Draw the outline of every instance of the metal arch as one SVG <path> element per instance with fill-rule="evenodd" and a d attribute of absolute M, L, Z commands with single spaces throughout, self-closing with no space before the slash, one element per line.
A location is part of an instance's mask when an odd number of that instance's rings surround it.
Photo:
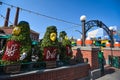
<path fill-rule="evenodd" d="M 96 20 L 91 20 L 85 23 L 85 34 L 86 34 L 88 30 L 89 30 L 93 27 L 96 26 L 100 28 L 102 28 L 106 31 L 110 38 L 112 43 L 112 47 L 114 42 L 112 31 L 110 30 L 109 29 L 102 21 Z M 86 36 L 87 35 L 85 35 L 85 36 Z"/>
<path fill-rule="evenodd" d="M 102 24 L 101 26 L 101 21 L 95 20 L 91 20 L 85 23 L 85 31 L 86 29 L 85 33 L 86 32 L 92 28 L 92 27 L 96 26 L 101 28 Z"/>

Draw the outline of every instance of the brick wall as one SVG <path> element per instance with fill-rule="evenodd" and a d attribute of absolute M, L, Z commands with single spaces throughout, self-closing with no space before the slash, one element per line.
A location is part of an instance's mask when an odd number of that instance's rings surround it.
<path fill-rule="evenodd" d="M 73 50 L 73 55 L 76 56 L 77 48 L 80 48 L 81 52 L 83 56 L 83 58 L 87 58 L 88 59 L 88 63 L 89 63 L 92 70 L 95 69 L 99 68 L 98 67 L 98 54 L 99 48 L 95 47 L 97 48 L 93 47 L 95 48 L 89 46 L 88 48 L 88 46 L 84 47 L 77 46 L 79 47 L 74 47 Z"/>
<path fill-rule="evenodd" d="M 2 79 L 0 76 L 0 80 L 75 80 L 89 76 L 90 67 L 89 64 L 84 63 L 80 64 L 71 66 L 66 66 L 58 68 L 50 69 L 41 70 L 33 71 L 25 73 L 12 75 L 6 75 L 2 76 Z"/>
<path fill-rule="evenodd" d="M 120 48 L 104 48 L 104 50 L 103 51 L 106 62 L 108 65 L 108 56 L 111 55 L 116 56 L 120 56 Z"/>

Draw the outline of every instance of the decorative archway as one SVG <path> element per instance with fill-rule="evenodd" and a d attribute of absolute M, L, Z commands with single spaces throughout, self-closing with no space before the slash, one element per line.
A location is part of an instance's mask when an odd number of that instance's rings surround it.
<path fill-rule="evenodd" d="M 106 31 L 110 38 L 112 46 L 113 46 L 114 42 L 113 35 L 113 31 L 108 28 L 102 21 L 96 20 L 91 20 L 86 22 L 85 23 L 85 37 L 86 39 L 86 34 L 92 27 L 96 26 L 97 27 L 102 28 Z"/>

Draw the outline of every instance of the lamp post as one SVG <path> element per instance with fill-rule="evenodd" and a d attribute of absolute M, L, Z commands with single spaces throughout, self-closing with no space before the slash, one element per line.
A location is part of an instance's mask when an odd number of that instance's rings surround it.
<path fill-rule="evenodd" d="M 83 42 L 82 46 L 85 46 L 85 35 L 86 37 L 85 30 L 85 23 L 86 17 L 87 16 L 83 15 L 80 17 L 80 21 L 82 22 L 82 44 Z"/>
<path fill-rule="evenodd" d="M 111 40 L 111 46 L 110 44 L 111 50 L 111 51 L 110 63 L 111 67 L 113 64 L 113 53 L 112 49 L 114 46 L 114 40 Z M 112 39 L 113 37 L 113 32 L 114 28 L 113 27 L 109 27 L 109 29 L 111 33 Z"/>
<path fill-rule="evenodd" d="M 113 37 L 113 32 L 114 28 L 113 27 L 109 27 L 109 29 L 111 33 L 112 39 Z M 114 41 L 111 40 L 111 47 L 114 47 Z"/>

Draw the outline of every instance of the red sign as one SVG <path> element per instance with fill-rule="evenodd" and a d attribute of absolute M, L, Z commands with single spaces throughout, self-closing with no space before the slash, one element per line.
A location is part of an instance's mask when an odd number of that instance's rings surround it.
<path fill-rule="evenodd" d="M 20 43 L 16 41 L 8 41 L 6 46 L 4 54 L 2 58 L 2 60 L 13 61 L 17 61 L 19 59 L 20 55 Z"/>
<path fill-rule="evenodd" d="M 58 58 L 56 56 L 57 54 L 57 49 L 54 47 L 47 47 L 49 48 L 44 48 L 44 60 L 47 61 L 54 61 Z"/>
<path fill-rule="evenodd" d="M 72 56 L 72 51 L 70 46 L 66 46 L 66 52 L 67 56 Z"/>

